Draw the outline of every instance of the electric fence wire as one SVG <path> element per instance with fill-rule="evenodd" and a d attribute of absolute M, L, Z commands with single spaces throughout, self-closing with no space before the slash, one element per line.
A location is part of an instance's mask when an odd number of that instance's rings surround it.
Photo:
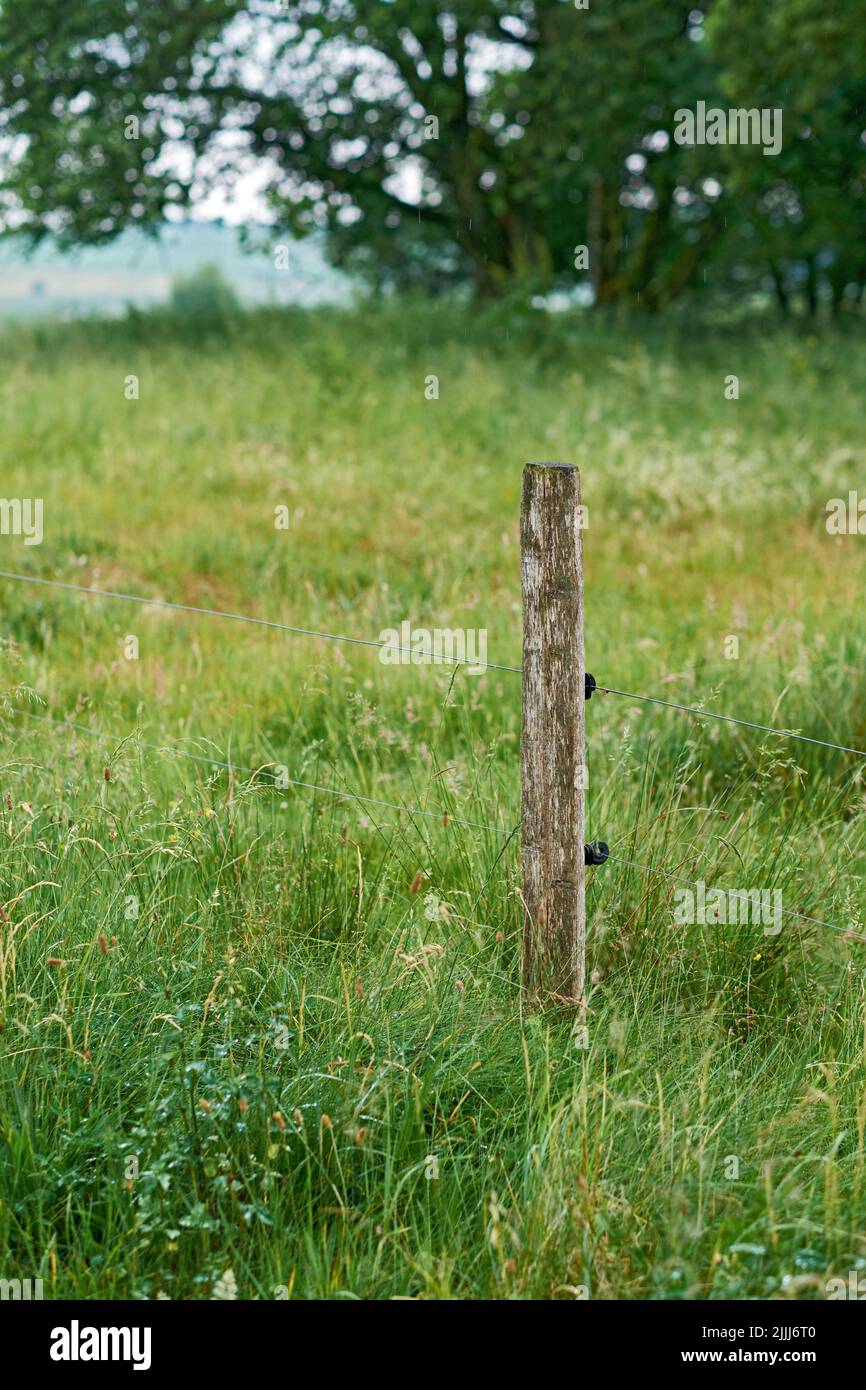
<path fill-rule="evenodd" d="M 376 807 L 392 810 L 409 817 L 415 815 L 438 821 L 446 827 L 453 824 L 507 836 L 502 853 L 520 826 L 509 828 L 473 821 L 442 812 L 416 807 L 410 807 L 350 791 L 344 791 L 319 784 L 286 777 L 279 783 Z M 161 753 L 167 752 L 175 756 L 255 777 L 263 768 L 255 769 L 206 755 L 196 754 L 173 746 L 136 739 L 135 746 Z M 55 718 L 18 708 L 11 712 L 35 720 L 120 744 L 131 741 L 131 734 L 122 736 L 93 728 L 77 721 Z M 673 871 L 610 854 L 606 863 L 625 866 L 679 881 L 694 888 L 698 883 Z M 847 940 L 866 941 L 866 936 L 840 925 L 796 910 L 780 909 L 781 913 L 796 920 L 806 921 L 841 934 Z M 725 893 L 733 890 L 719 888 Z"/>
<path fill-rule="evenodd" d="M 408 816 L 416 815 L 436 820 L 446 825 L 453 824 L 503 835 L 512 834 L 511 830 L 458 817 L 446 811 L 434 811 L 417 807 L 409 807 L 357 793 L 281 776 L 272 780 L 279 790 L 286 786 L 292 786 L 395 811 Z M 168 752 L 175 756 L 225 769 L 231 772 L 255 776 L 273 764 L 264 764 L 259 768 L 252 768 L 206 755 L 193 753 L 169 744 L 158 744 L 135 738 L 135 746 L 162 753 Z M 16 707 L 11 713 L 59 727 L 71 729 L 100 739 L 124 743 L 134 738 L 131 734 L 121 735 L 94 729 L 87 725 L 68 719 L 58 719 Z"/>
<path fill-rule="evenodd" d="M 0 571 L 0 578 L 50 587 L 87 595 L 130 602 L 203 616 L 224 618 L 293 634 L 412 654 L 413 649 L 400 645 L 284 624 L 273 620 L 165 600 L 4 571 Z M 594 688 L 601 693 L 653 704 L 702 718 L 709 718 L 773 735 L 793 739 L 866 758 L 866 751 L 719 713 L 598 684 Z M 511 837 L 515 830 L 453 816 L 449 813 L 404 805 L 286 777 L 280 780 L 287 785 L 393 811 L 406 816 L 419 816 Z M 249 775 L 255 775 L 262 769 L 253 769 L 174 747 L 137 740 L 139 746 Z M 96 737 L 122 742 L 126 739 L 70 720 L 60 720 L 16 708 L 14 713 Z M 783 914 L 828 928 L 852 939 L 866 941 L 866 937 L 839 925 L 789 909 L 782 909 Z M 443 653 L 431 653 L 438 659 L 455 664 L 522 674 L 522 668 L 495 663 L 465 660 Z M 694 882 L 665 869 L 611 856 L 608 861 L 664 875 L 695 886 Z"/>
<path fill-rule="evenodd" d="M 224 618 L 287 633 L 412 655 L 416 654 L 412 648 L 404 645 L 290 625 L 273 620 L 139 595 L 107 590 L 12 572 L 0 571 L 0 578 L 64 590 L 86 595 L 131 602 L 146 606 L 191 613 L 202 616 Z M 656 705 L 701 718 L 711 719 L 865 758 L 866 750 L 856 748 L 808 736 L 800 733 L 650 696 L 598 684 L 595 688 L 601 693 Z M 460 666 L 470 666 L 475 670 L 493 670 L 522 675 L 522 667 L 457 657 L 445 652 L 430 652 L 432 659 Z"/>
<path fill-rule="evenodd" d="M 799 910 L 780 908 L 780 914 L 794 919 L 811 923 L 834 931 L 841 934 L 846 938 L 866 942 L 866 935 L 855 932 L 850 928 L 805 913 Z M 698 880 L 691 880 L 676 872 L 654 865 L 650 865 L 611 854 L 605 862 L 638 869 L 649 873 L 662 875 L 688 885 L 692 888 L 698 887 Z M 744 891 L 727 889 L 720 885 L 704 885 L 709 889 L 728 893 Z"/>

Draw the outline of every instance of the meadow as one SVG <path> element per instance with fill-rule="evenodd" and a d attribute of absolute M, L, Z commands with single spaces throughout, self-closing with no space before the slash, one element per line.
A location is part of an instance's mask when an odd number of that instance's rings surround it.
<path fill-rule="evenodd" d="M 566 1013 L 525 1011 L 520 1000 L 519 675 L 381 664 L 376 650 L 0 579 L 4 672 L 0 796 L 0 1278 L 42 1278 L 46 1298 L 823 1299 L 828 1279 L 866 1268 L 866 797 L 863 758 L 600 694 L 587 705 L 590 837 L 608 840 L 612 858 L 589 879 L 587 1046 Z M 486 630 L 490 662 L 521 663 L 518 522 L 521 468 L 531 458 L 577 463 L 590 520 L 585 534 L 587 665 L 599 682 L 866 749 L 866 539 L 827 533 L 827 501 L 866 486 L 862 429 L 866 350 L 862 332 L 642 323 L 396 302 L 358 310 L 268 311 L 191 325 L 156 312 L 114 322 L 6 328 L 0 334 L 3 495 L 44 498 L 44 543 L 0 537 L 0 569 L 372 639 L 401 623 Z M 674 875 L 720 887 L 778 889 L 791 912 L 777 936 L 752 925 L 677 926 Z M 279 764 L 291 779 L 347 794 L 278 787 L 260 770 Z"/>

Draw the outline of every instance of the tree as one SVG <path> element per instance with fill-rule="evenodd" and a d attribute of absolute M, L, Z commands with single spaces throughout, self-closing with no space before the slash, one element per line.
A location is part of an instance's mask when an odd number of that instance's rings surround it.
<path fill-rule="evenodd" d="M 21 0 L 5 0 L 0 9 L 0 136 L 11 149 L 0 188 L 5 223 L 39 238 L 52 231 L 66 244 L 108 241 L 127 225 L 150 226 L 161 221 L 167 208 L 185 204 L 192 180 L 168 167 L 164 157 L 180 137 L 196 158 L 201 156 L 226 113 L 215 108 L 222 51 L 220 39 L 229 23 L 247 7 L 236 0 L 173 0 L 170 13 L 139 0 L 92 0 L 84 7 L 47 0 L 37 8 Z"/>
<path fill-rule="evenodd" d="M 568 0 L 173 0 L 169 18 L 144 0 L 95 0 L 70 12 L 59 0 L 5 0 L 0 11 L 0 130 L 12 152 L 0 192 L 7 223 L 38 237 L 50 230 L 68 242 L 107 240 L 127 225 L 153 227 L 211 184 L 227 185 L 253 159 L 265 173 L 277 227 L 299 234 L 326 228 L 331 257 L 380 284 L 442 286 L 469 281 L 481 295 L 573 285 L 588 274 L 599 305 L 627 302 L 658 310 L 704 280 L 743 283 L 773 274 L 783 300 L 798 266 L 832 264 L 825 276 L 862 281 L 862 176 L 851 174 L 861 117 L 860 82 L 845 44 L 862 51 L 853 0 L 842 0 L 827 39 L 805 0 L 782 0 L 770 10 L 757 0 L 645 0 L 593 0 L 585 11 Z M 805 117 L 777 162 L 750 151 L 680 146 L 671 139 L 675 110 L 738 92 L 750 105 L 773 103 L 780 82 Z M 797 26 L 798 54 L 819 52 L 815 70 L 800 71 L 786 50 L 788 21 Z"/>
<path fill-rule="evenodd" d="M 670 123 L 671 94 L 694 86 L 695 46 L 689 42 L 688 6 L 621 0 L 615 16 L 579 11 L 563 0 L 432 0 L 288 0 L 272 5 L 221 0 L 176 0 L 169 32 L 158 10 L 136 0 L 99 0 L 74 12 L 51 0 L 34 10 L 26 0 L 7 0 L 0 16 L 0 64 L 4 130 L 21 148 L 3 184 L 6 210 L 37 238 L 51 230 L 67 243 L 111 238 L 125 225 L 153 226 L 204 183 L 230 179 L 242 152 L 256 156 L 272 171 L 270 197 L 281 223 L 298 233 L 327 226 L 333 256 L 384 281 L 443 283 L 470 277 L 481 294 L 499 293 L 521 278 L 543 287 L 558 277 L 574 283 L 574 245 L 593 243 L 593 279 L 600 301 L 631 295 L 662 301 L 697 258 L 687 243 L 708 207 L 685 213 L 675 205 L 677 155 L 657 132 Z M 645 167 L 624 166 L 629 154 Z"/>
<path fill-rule="evenodd" d="M 725 181 L 739 213 L 725 254 L 741 285 L 761 275 L 771 280 L 783 312 L 800 296 L 813 315 L 824 293 L 836 312 L 847 297 L 859 301 L 866 278 L 866 32 L 860 0 L 838 0 L 831 9 L 816 10 L 809 0 L 780 0 L 770 8 L 757 0 L 718 0 L 709 25 L 711 48 L 721 67 L 723 89 L 732 102 L 783 110 L 784 144 L 778 157 L 764 160 L 758 150 L 726 159 Z M 752 36 L 752 42 L 742 43 L 743 30 Z"/>
<path fill-rule="evenodd" d="M 522 108 L 532 114 L 511 176 L 532 212 L 534 225 L 545 230 L 548 260 L 558 271 L 571 268 L 575 242 L 589 247 L 591 280 L 598 305 L 629 301 L 651 310 L 664 307 L 692 281 L 724 227 L 716 190 L 706 180 L 713 167 L 708 151 L 678 146 L 672 139 L 675 110 L 717 93 L 716 73 L 704 54 L 702 25 L 692 4 L 618 0 L 616 5 L 579 12 L 555 6 L 547 45 L 538 51 L 534 64 L 519 80 L 501 83 L 508 120 Z"/>

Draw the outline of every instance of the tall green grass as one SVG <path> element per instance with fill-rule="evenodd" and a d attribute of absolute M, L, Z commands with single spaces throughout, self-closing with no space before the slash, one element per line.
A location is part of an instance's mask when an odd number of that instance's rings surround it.
<path fill-rule="evenodd" d="M 374 651 L 0 580 L 5 673 L 0 821 L 0 1278 L 42 1277 L 47 1297 L 366 1297 L 483 1298 L 824 1297 L 827 1278 L 865 1263 L 864 824 L 863 760 L 607 696 L 588 704 L 589 834 L 609 840 L 613 857 L 589 884 L 587 1038 L 562 1014 L 525 1014 L 519 998 L 519 677 L 380 665 Z M 45 543 L 0 537 L 1 568 L 372 638 L 398 623 L 487 629 L 490 661 L 520 664 L 518 513 L 522 462 L 545 457 L 578 463 L 589 513 L 586 547 L 587 663 L 599 681 L 866 748 L 865 538 L 827 536 L 825 502 L 865 483 L 861 427 L 866 351 L 863 338 L 673 329 L 393 304 L 352 313 L 265 313 L 185 326 L 169 315 L 18 330 L 1 338 L 3 494 L 44 498 Z M 675 875 L 736 888 L 780 888 L 791 916 L 776 937 L 755 926 L 675 926 Z M 282 764 L 291 778 L 349 793 L 343 800 L 235 770 Z M 22 709 L 110 735 L 99 739 L 21 715 Z M 431 812 L 403 816 L 351 793 Z M 289 506 L 289 531 L 274 529 L 275 506 Z M 724 399 L 728 375 L 740 377 L 740 399 Z M 127 376 L 139 377 L 140 399 L 124 398 Z"/>

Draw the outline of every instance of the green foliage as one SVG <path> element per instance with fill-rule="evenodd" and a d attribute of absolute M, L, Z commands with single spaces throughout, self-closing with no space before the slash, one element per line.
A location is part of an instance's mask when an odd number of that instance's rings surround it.
<path fill-rule="evenodd" d="M 380 665 L 369 650 L 3 582 L 4 685 L 11 704 L 110 732 L 104 741 L 2 711 L 0 864 L 0 1273 L 44 1278 L 46 1296 L 209 1298 L 230 1269 L 240 1296 L 480 1298 L 824 1297 L 825 1281 L 865 1261 L 864 944 L 803 918 L 766 938 L 759 926 L 674 926 L 674 872 L 715 885 L 781 887 L 788 908 L 866 931 L 866 804 L 856 759 L 597 695 L 588 708 L 590 833 L 612 843 L 612 859 L 590 879 L 588 1048 L 576 1047 L 570 1018 L 525 1015 L 519 1003 L 520 900 L 515 840 L 441 821 L 439 812 L 511 829 L 518 820 L 519 678 Z M 581 464 L 587 525 L 587 663 L 600 680 L 866 747 L 865 635 L 855 622 L 866 577 L 862 538 L 827 536 L 824 505 L 857 484 L 866 345 L 857 331 L 835 337 L 633 326 L 627 342 L 603 321 L 392 303 L 346 312 L 241 315 L 231 339 L 173 343 L 167 313 L 98 325 L 44 326 L 0 337 L 7 406 L 0 455 L 7 493 L 43 496 L 46 539 L 38 549 L 7 536 L 8 568 L 369 638 L 396 622 L 487 628 L 490 659 L 516 665 L 520 654 L 517 523 L 521 464 L 540 451 Z M 296 779 L 433 811 L 425 820 L 295 787 L 282 793 L 240 769 L 274 762 Z M 234 774 L 175 756 L 176 749 L 233 762 Z M 740 400 L 723 397 L 732 361 L 741 375 Z M 141 400 L 126 401 L 122 381 L 134 365 Z M 440 401 L 423 397 L 431 364 L 440 376 Z M 740 636 L 739 660 L 721 655 L 729 633 Z M 288 532 L 272 525 L 278 504 L 290 508 Z M 139 636 L 139 660 L 123 655 L 128 634 Z"/>
<path fill-rule="evenodd" d="M 178 277 L 173 284 L 170 300 L 170 310 L 184 318 L 196 320 L 200 319 L 223 320 L 236 314 L 240 307 L 236 294 L 217 266 L 205 265 L 187 277 Z"/>
<path fill-rule="evenodd" d="M 692 291 L 744 296 L 774 288 L 783 309 L 799 296 L 814 310 L 823 295 L 837 308 L 859 297 L 864 278 L 863 79 L 862 23 L 854 0 L 835 7 L 832 21 L 803 0 L 773 5 L 710 0 L 701 11 L 689 0 L 625 0 L 578 9 L 570 0 L 449 0 L 289 0 L 271 10 L 234 0 L 179 0 L 167 30 L 159 8 L 100 0 L 71 15 L 61 0 L 7 0 L 0 12 L 0 93 L 7 135 L 20 138 L 3 187 L 15 223 L 37 237 L 52 229 L 68 242 L 108 239 L 126 224 L 150 225 L 188 202 L 193 187 L 231 187 L 249 152 L 272 174 L 269 190 L 279 227 L 301 234 L 326 226 L 331 256 L 383 287 L 446 288 L 469 283 L 484 297 L 591 286 L 596 302 L 661 309 Z M 786 137 L 782 157 L 769 159 L 747 146 L 683 148 L 672 139 L 677 109 L 732 100 L 749 107 L 779 104 L 785 109 Z M 574 253 L 579 245 L 591 248 L 588 272 Z M 192 158 L 176 159 L 179 140 Z"/>
<path fill-rule="evenodd" d="M 740 287 L 752 286 L 769 267 L 779 304 L 786 311 L 799 292 L 813 313 L 823 296 L 836 313 L 848 303 L 860 304 L 866 279 L 866 72 L 861 7 L 852 0 L 834 6 L 832 14 L 819 14 L 807 0 L 786 0 L 770 9 L 754 0 L 734 5 L 728 0 L 716 0 L 708 28 L 713 51 L 721 61 L 723 93 L 734 104 L 781 108 L 784 113 L 784 143 L 779 157 L 765 160 L 758 151 L 730 151 L 723 180 L 740 214 L 725 245 L 725 265 Z M 741 43 L 742 26 L 762 36 L 755 46 Z M 754 246 L 761 247 L 762 259 L 755 260 Z"/>

